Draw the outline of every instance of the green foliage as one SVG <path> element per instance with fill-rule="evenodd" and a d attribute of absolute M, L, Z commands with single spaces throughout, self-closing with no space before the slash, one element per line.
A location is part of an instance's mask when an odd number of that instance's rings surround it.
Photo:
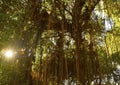
<path fill-rule="evenodd" d="M 3 58 L 1 58 L 0 61 L 0 85 L 8 85 L 6 84 L 11 85 L 17 84 L 20 85 L 22 84 L 22 85 L 26 83 L 24 72 L 24 69 L 22 68 L 23 69 L 19 68 L 18 64 L 19 63 L 14 60 L 10 60 Z M 19 84 L 18 83 L 19 81 Z"/>
<path fill-rule="evenodd" d="M 106 75 L 110 75 L 115 70 L 116 66 L 115 63 L 120 64 L 120 53 L 119 55 L 120 49 L 119 47 L 120 43 L 120 23 L 119 25 L 120 17 L 119 0 L 100 0 L 100 4 L 98 0 L 57 0 L 8 0 L 0 0 L 0 50 L 11 47 L 16 49 L 16 58 L 12 60 L 7 60 L 1 56 L 0 59 L 0 85 L 15 85 L 19 83 L 21 85 L 30 85 L 29 82 L 32 81 L 32 76 L 35 85 L 39 85 L 40 82 L 42 82 L 42 85 L 49 85 L 49 82 L 54 85 L 57 83 L 61 82 L 66 79 L 69 79 L 69 75 L 70 76 L 77 81 L 85 85 L 86 81 L 90 83 L 93 80 L 94 76 L 98 76 L 102 78 L 102 76 Z M 107 30 L 105 23 L 107 20 L 111 26 L 111 29 Z"/>

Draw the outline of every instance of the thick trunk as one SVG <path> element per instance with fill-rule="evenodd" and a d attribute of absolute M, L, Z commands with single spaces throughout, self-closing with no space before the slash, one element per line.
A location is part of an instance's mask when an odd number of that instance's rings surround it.
<path fill-rule="evenodd" d="M 85 2 L 86 2 L 85 0 L 83 1 L 75 0 L 75 3 L 73 9 L 72 23 L 73 22 L 72 24 L 73 28 L 73 37 L 75 41 L 76 48 L 75 51 L 76 67 L 76 77 L 78 81 L 79 82 L 83 85 L 85 85 L 86 81 L 86 67 L 87 69 L 86 65 L 87 61 L 86 62 L 85 51 L 83 42 L 86 40 L 83 38 L 84 37 L 83 33 L 86 32 L 86 26 L 84 25 L 87 25 L 89 18 L 90 20 L 91 13 L 95 7 L 96 5 L 97 4 L 98 4 L 100 0 L 94 1 L 90 3 L 92 5 L 90 6 L 86 6 L 84 12 L 82 11 L 85 5 L 86 5 Z"/>

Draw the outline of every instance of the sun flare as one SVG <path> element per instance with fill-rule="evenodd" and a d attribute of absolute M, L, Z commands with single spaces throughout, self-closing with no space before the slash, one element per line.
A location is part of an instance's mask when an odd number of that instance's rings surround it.
<path fill-rule="evenodd" d="M 11 50 L 9 50 L 5 52 L 5 56 L 8 58 L 14 57 L 13 56 L 13 51 Z"/>

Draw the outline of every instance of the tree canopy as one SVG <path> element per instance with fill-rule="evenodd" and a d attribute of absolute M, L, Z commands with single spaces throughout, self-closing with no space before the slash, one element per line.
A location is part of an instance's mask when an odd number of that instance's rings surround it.
<path fill-rule="evenodd" d="M 0 85 L 64 85 L 71 85 L 72 83 L 76 83 L 76 85 L 90 85 L 94 82 L 94 85 L 101 85 L 105 82 L 105 85 L 113 85 L 113 83 L 119 83 L 120 74 L 119 73 L 120 68 L 118 68 L 120 64 L 120 47 L 119 49 L 120 41 L 120 31 L 119 27 L 120 17 L 120 5 L 119 7 L 120 1 L 118 0 L 0 0 Z M 7 49 L 10 49 L 14 51 L 14 55 L 12 59 L 7 59 L 4 54 Z"/>

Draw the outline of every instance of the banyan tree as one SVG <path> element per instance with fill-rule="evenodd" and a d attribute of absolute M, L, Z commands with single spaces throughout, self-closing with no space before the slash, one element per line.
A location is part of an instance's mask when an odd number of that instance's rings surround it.
<path fill-rule="evenodd" d="M 32 13 L 30 13 L 31 18 L 32 22 L 36 27 L 37 31 L 36 32 L 35 43 L 36 55 L 35 62 L 33 68 L 34 71 L 33 74 L 36 84 L 36 85 L 40 83 L 40 81 L 42 85 L 49 85 L 50 83 L 56 85 L 62 85 L 64 80 L 69 80 L 69 78 L 74 81 L 79 85 L 79 84 L 86 85 L 90 85 L 91 81 L 92 81 L 98 76 L 100 81 L 101 79 L 101 73 L 97 51 L 97 44 L 96 40 L 103 28 L 100 25 L 99 21 L 95 21 L 95 17 L 97 19 L 96 15 L 92 14 L 96 6 L 100 1 L 101 0 L 72 0 L 68 1 L 56 0 L 50 1 L 29 1 Z"/>
<path fill-rule="evenodd" d="M 102 79 L 102 75 L 103 77 L 99 56 L 100 56 L 98 52 L 99 48 L 99 46 L 104 44 L 101 41 L 105 36 L 106 31 L 105 26 L 105 22 L 106 18 L 111 19 L 110 13 L 112 13 L 107 10 L 108 8 L 107 3 L 110 3 L 111 0 L 105 1 L 107 0 L 20 0 L 14 1 L 16 0 L 11 0 L 8 2 L 7 0 L 1 1 L 3 2 L 2 9 L 7 13 L 5 14 L 11 15 L 7 23 L 11 23 L 11 25 L 14 20 L 19 20 L 20 21 L 13 25 L 15 27 L 11 26 L 11 28 L 17 28 L 13 30 L 14 39 L 12 40 L 14 43 L 14 47 L 23 51 L 22 54 L 20 52 L 19 56 L 29 56 L 26 58 L 22 59 L 21 57 L 19 58 L 20 62 L 23 61 L 25 62 L 26 68 L 25 72 L 27 77 L 28 81 L 27 85 L 62 85 L 67 82 L 67 85 L 72 85 L 69 83 L 76 83 L 76 85 L 91 85 L 91 82 L 94 81 L 95 85 L 101 85 Z M 15 4 L 13 6 L 13 3 L 17 3 L 17 7 Z M 5 11 L 5 6 L 9 6 L 7 7 Z"/>

